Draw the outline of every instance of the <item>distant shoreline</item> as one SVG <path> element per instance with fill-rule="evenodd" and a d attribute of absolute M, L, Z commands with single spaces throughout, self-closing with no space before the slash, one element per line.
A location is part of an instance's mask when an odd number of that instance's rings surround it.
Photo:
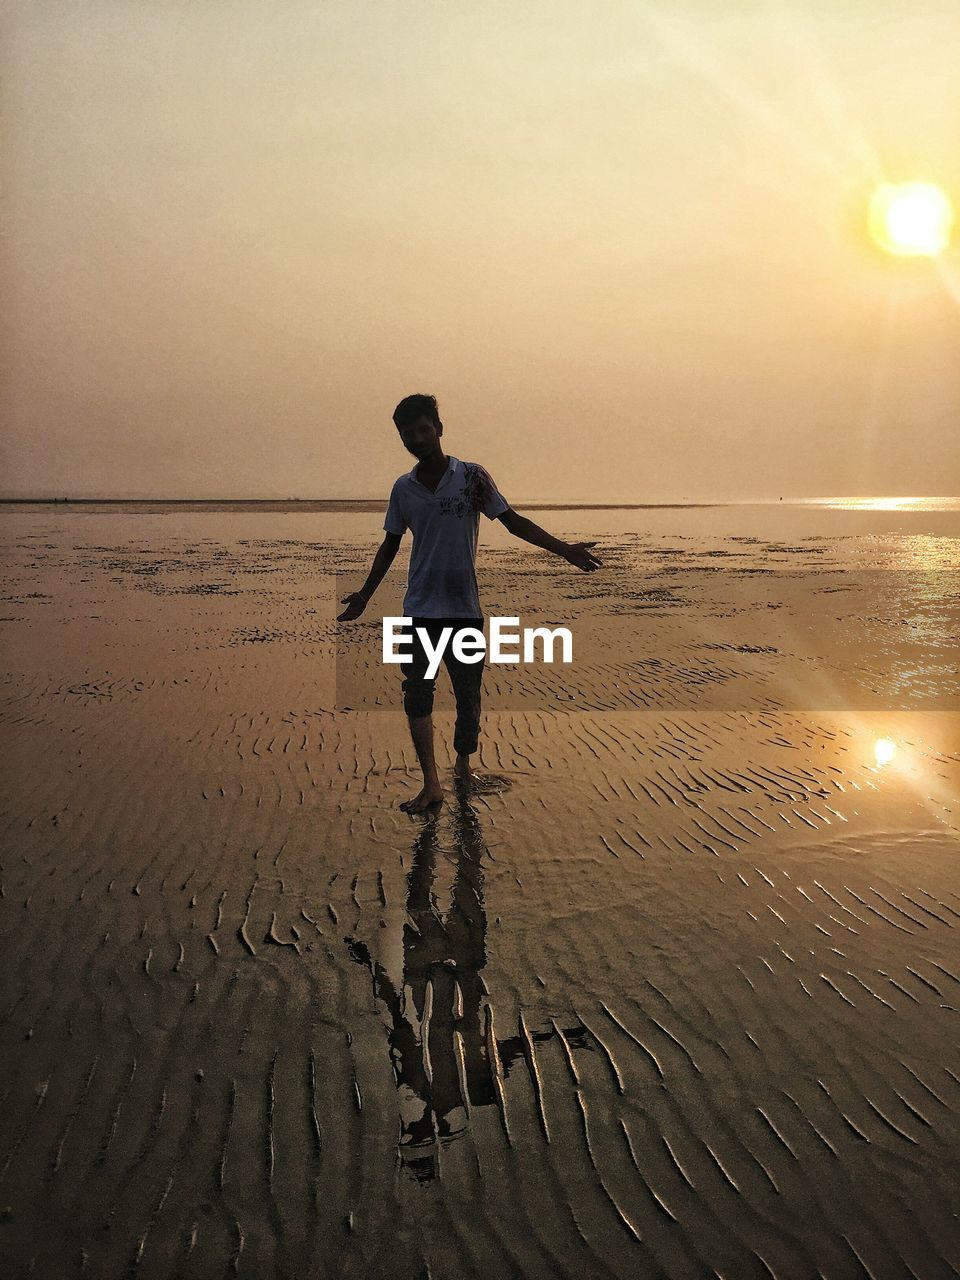
<path fill-rule="evenodd" d="M 0 505 L 110 506 L 255 507 L 285 510 L 289 508 L 364 512 L 385 509 L 387 498 L 386 494 L 383 498 L 357 499 L 170 499 L 30 498 L 0 498 Z M 736 502 L 608 503 L 521 502 L 517 504 L 527 510 L 588 510 L 710 508 L 720 506 L 753 505 Z"/>
<path fill-rule="evenodd" d="M 608 503 L 518 500 L 516 506 L 526 511 L 703 510 L 722 508 L 773 507 L 835 508 L 851 511 L 960 511 L 960 497 L 926 495 L 921 497 L 758 498 L 734 500 L 653 502 L 612 502 Z M 385 496 L 370 498 L 282 499 L 228 498 L 74 498 L 0 497 L 0 507 L 40 506 L 62 508 L 169 508 L 201 510 L 216 509 L 251 510 L 282 512 L 345 513 L 383 512 L 387 500 Z"/>

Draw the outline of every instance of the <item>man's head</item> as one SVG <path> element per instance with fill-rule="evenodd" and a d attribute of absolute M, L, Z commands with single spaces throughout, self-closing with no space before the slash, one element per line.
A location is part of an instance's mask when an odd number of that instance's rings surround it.
<path fill-rule="evenodd" d="M 433 395 L 415 394 L 403 399 L 394 410 L 393 419 L 404 446 L 418 458 L 426 458 L 438 448 L 443 425 L 439 417 L 437 401 Z"/>

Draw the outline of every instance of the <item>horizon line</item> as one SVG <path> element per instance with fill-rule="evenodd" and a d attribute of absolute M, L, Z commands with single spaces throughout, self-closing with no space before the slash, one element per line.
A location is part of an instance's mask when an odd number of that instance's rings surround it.
<path fill-rule="evenodd" d="M 24 504 L 29 505 L 59 505 L 83 504 L 106 505 L 138 505 L 142 504 L 173 505 L 205 504 L 210 505 L 256 505 L 287 506 L 297 503 L 309 505 L 365 505 L 379 509 L 386 506 L 388 496 L 368 497 L 305 498 L 260 498 L 240 497 L 224 498 L 202 497 L 161 498 L 155 497 L 27 497 L 0 497 L 0 505 Z M 613 509 L 670 506 L 702 506 L 735 505 L 744 502 L 768 500 L 741 499 L 723 500 L 677 500 L 665 502 L 613 502 L 565 501 L 561 499 L 519 499 L 517 505 L 525 507 L 554 508 Z"/>
<path fill-rule="evenodd" d="M 550 508 L 612 509 L 671 507 L 707 507 L 731 505 L 762 505 L 782 503 L 809 504 L 850 501 L 911 501 L 948 500 L 960 502 L 960 495 L 947 494 L 899 495 L 870 493 L 866 494 L 723 498 L 685 498 L 657 501 L 619 501 L 607 502 L 555 499 L 517 499 L 516 506 Z M 29 496 L 0 496 L 0 505 L 28 504 L 45 505 L 91 504 L 98 505 L 129 505 L 142 504 L 175 505 L 199 504 L 222 505 L 240 504 L 257 505 L 330 504 L 364 504 L 380 507 L 386 504 L 387 496 L 355 497 L 153 497 Z"/>

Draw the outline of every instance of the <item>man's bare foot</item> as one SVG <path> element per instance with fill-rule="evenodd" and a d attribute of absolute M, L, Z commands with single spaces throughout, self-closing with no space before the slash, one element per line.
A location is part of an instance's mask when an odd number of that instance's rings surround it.
<path fill-rule="evenodd" d="M 458 755 L 456 761 L 454 768 L 454 772 L 458 782 L 470 784 L 476 784 L 482 781 L 481 777 L 473 771 L 470 765 L 470 757 L 467 755 Z"/>
<path fill-rule="evenodd" d="M 399 808 L 409 813 L 418 813 L 423 812 L 432 806 L 440 803 L 443 799 L 443 791 L 441 785 L 437 783 L 425 784 L 417 796 L 410 800 L 401 803 Z"/>

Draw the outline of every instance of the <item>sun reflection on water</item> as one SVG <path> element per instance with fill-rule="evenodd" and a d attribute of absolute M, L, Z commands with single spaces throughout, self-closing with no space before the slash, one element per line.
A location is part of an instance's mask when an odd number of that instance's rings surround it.
<path fill-rule="evenodd" d="M 874 753 L 876 761 L 878 767 L 883 767 L 889 764 L 895 757 L 897 750 L 896 744 L 892 739 L 884 737 L 877 739 L 874 745 Z"/>

